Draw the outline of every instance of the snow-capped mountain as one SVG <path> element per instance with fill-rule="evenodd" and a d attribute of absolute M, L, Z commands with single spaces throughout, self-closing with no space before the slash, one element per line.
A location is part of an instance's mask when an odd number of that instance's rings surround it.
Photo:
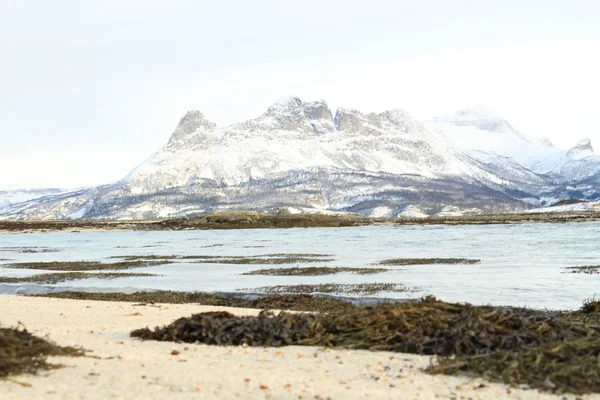
<path fill-rule="evenodd" d="M 556 177 L 534 171 L 530 166 L 563 153 L 546 142 L 525 136 L 514 129 L 504 120 L 480 108 L 462 111 L 452 116 L 438 118 L 423 124 L 402 110 L 391 110 L 380 113 L 368 113 L 342 108 L 333 113 L 323 100 L 306 102 L 294 97 L 285 97 L 276 102 L 257 118 L 234 125 L 219 127 L 198 111 L 191 111 L 184 115 L 166 145 L 118 183 L 9 205 L 0 215 L 19 218 L 85 218 L 150 219 L 185 216 L 225 209 L 269 210 L 283 207 L 313 211 L 357 212 L 377 216 L 408 216 L 476 212 L 509 212 L 542 205 L 542 199 L 560 195 Z M 596 157 L 582 144 L 571 152 L 565 165 Z M 541 156 L 529 156 L 535 147 Z"/>
<path fill-rule="evenodd" d="M 595 154 L 589 139 L 583 139 L 567 151 L 555 148 L 549 140 L 526 136 L 514 128 L 505 120 L 483 107 L 476 107 L 471 109 L 463 110 L 448 116 L 434 118 L 425 124 L 430 129 L 442 133 L 464 152 L 475 159 L 484 162 L 494 161 L 497 165 L 506 165 L 506 161 L 511 161 L 540 176 L 544 176 L 550 179 L 552 184 L 545 197 L 550 197 L 545 201 L 558 200 L 571 197 L 594 198 L 598 194 L 596 182 L 600 182 L 600 155 Z"/>
<path fill-rule="evenodd" d="M 382 172 L 393 174 L 413 174 L 433 178 L 441 173 L 460 173 L 460 163 L 444 145 L 420 123 L 401 111 L 389 111 L 379 114 L 363 114 L 354 110 L 338 109 L 334 117 L 324 101 L 304 102 L 297 98 L 283 98 L 269 108 L 266 113 L 255 119 L 227 127 L 218 128 L 198 111 L 190 111 L 183 117 L 167 145 L 150 159 L 137 168 L 123 181 L 132 194 L 152 193 L 158 190 L 197 184 L 210 181 L 222 186 L 234 186 L 276 174 L 315 168 L 328 168 L 347 171 Z"/>
<path fill-rule="evenodd" d="M 478 106 L 470 109 L 461 110 L 451 115 L 434 118 L 426 123 L 428 128 L 442 132 L 447 137 L 458 147 L 466 151 L 475 150 L 474 156 L 482 153 L 499 155 L 513 160 L 527 168 L 548 157 L 561 153 L 559 149 L 555 148 L 547 138 L 530 137 L 520 132 L 513 127 L 504 119 L 498 116 L 483 106 Z"/>

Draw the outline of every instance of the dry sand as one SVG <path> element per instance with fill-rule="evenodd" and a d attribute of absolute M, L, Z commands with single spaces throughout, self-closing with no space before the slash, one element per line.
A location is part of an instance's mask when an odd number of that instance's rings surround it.
<path fill-rule="evenodd" d="M 576 399 L 600 399 L 600 395 L 582 396 L 557 396 L 532 390 L 523 390 L 466 378 L 427 375 L 418 370 L 432 362 L 430 357 L 384 352 L 334 350 L 312 347 L 257 348 L 209 346 L 133 340 L 129 335 L 130 330 L 147 326 L 165 325 L 180 317 L 204 311 L 225 310 L 241 315 L 257 314 L 258 310 L 190 305 L 137 305 L 133 303 L 84 301 L 0 295 L 0 325 L 14 326 L 21 322 L 32 332 L 49 338 L 60 345 L 83 346 L 99 358 L 50 358 L 52 362 L 63 363 L 66 368 L 41 373 L 37 376 L 23 375 L 13 378 L 15 382 L 0 380 L 0 399 L 214 399 L 339 399 L 362 398 L 385 399 Z M 180 354 L 172 355 L 174 349 Z"/>

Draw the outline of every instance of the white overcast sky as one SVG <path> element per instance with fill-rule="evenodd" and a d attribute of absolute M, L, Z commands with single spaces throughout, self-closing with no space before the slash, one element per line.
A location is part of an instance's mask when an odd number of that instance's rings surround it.
<path fill-rule="evenodd" d="M 308 100 L 325 98 L 332 108 L 343 106 L 371 112 L 400 107 L 421 120 L 483 103 L 527 135 L 548 136 L 557 146 L 567 148 L 586 136 L 600 148 L 600 0 L 369 0 L 236 1 L 168 0 L 104 0 L 100 1 L 64 0 L 0 0 L 0 190 L 33 187 L 75 187 L 116 181 L 165 144 L 181 116 L 189 109 L 198 109 L 221 126 L 257 116 L 282 95 L 296 95 Z"/>

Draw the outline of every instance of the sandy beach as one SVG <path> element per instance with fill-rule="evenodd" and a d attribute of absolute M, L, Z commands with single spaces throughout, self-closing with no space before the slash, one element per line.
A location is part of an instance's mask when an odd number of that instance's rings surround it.
<path fill-rule="evenodd" d="M 426 375 L 419 370 L 431 362 L 431 358 L 399 353 L 335 350 L 313 347 L 254 348 L 198 345 L 145 341 L 129 338 L 132 329 L 168 324 L 177 318 L 199 312 L 225 310 L 238 315 L 254 315 L 258 310 L 189 305 L 123 303 L 37 298 L 0 295 L 0 324 L 5 327 L 23 323 L 29 331 L 39 336 L 47 336 L 59 345 L 80 346 L 91 351 L 92 357 L 75 358 L 55 357 L 49 361 L 64 364 L 65 368 L 41 373 L 37 376 L 21 375 L 10 381 L 0 380 L 0 399 L 128 399 L 201 398 L 280 399 L 338 399 L 361 398 L 390 399 L 560 399 L 569 398 L 600 399 L 600 395 L 576 396 L 558 396 L 533 390 L 517 389 L 476 379 Z"/>

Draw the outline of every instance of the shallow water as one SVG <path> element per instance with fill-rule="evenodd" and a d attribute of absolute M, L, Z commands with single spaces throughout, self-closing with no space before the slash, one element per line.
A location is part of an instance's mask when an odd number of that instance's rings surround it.
<path fill-rule="evenodd" d="M 285 266 L 261 265 L 197 264 L 180 260 L 176 263 L 135 269 L 124 272 L 147 272 L 163 275 L 158 277 L 123 278 L 110 280 L 91 279 L 68 282 L 51 286 L 27 285 L 0 285 L 0 293 L 37 292 L 71 289 L 97 291 L 132 291 L 136 289 L 156 289 L 215 292 L 231 292 L 264 286 L 301 284 L 390 282 L 420 288 L 416 293 L 380 293 L 377 297 L 410 298 L 432 295 L 446 301 L 464 301 L 476 304 L 508 305 L 555 309 L 574 309 L 579 307 L 584 299 L 595 296 L 600 290 L 600 275 L 564 273 L 563 266 L 600 265 L 600 251 L 597 241 L 600 222 L 584 223 L 459 226 L 426 226 L 268 229 L 244 230 L 127 232 L 112 232 L 9 234 L 0 236 L 0 259 L 11 259 L 0 263 L 2 276 L 28 276 L 41 272 L 6 268 L 10 262 L 43 261 L 119 261 L 108 257 L 122 255 L 216 255 L 247 256 L 274 253 L 323 253 L 332 255 L 333 262 L 304 263 L 299 266 L 335 266 L 356 267 L 373 265 L 379 261 L 392 258 L 444 258 L 448 257 L 481 259 L 482 263 L 474 265 L 426 265 L 391 267 L 394 271 L 373 275 L 340 274 L 314 277 L 274 276 L 241 276 L 244 271 Z M 59 251 L 39 253 L 22 253 L 18 247 L 42 247 Z"/>

